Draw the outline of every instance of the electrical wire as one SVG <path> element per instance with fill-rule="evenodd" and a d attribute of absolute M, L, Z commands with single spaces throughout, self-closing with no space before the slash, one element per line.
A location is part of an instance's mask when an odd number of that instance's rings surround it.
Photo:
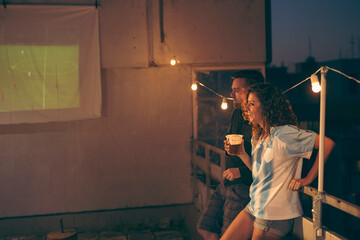
<path fill-rule="evenodd" d="M 355 81 L 360 84 L 360 80 L 356 79 L 345 74 L 335 69 L 334 69 L 327 67 L 328 69 L 338 73 L 350 79 Z"/>
<path fill-rule="evenodd" d="M 289 91 L 289 90 L 293 89 L 298 86 L 305 82 L 306 81 L 312 78 L 310 77 L 309 77 L 305 79 L 292 87 L 282 92 L 285 93 Z M 318 73 L 321 69 L 320 67 L 314 74 Z"/>
<path fill-rule="evenodd" d="M 340 71 L 329 67 L 324 67 L 327 68 L 329 70 L 331 70 L 344 76 L 350 79 L 355 81 L 360 84 L 360 80 L 356 79 L 345 74 Z M 309 77 L 304 80 L 300 82 L 292 87 L 284 91 L 283 93 L 285 93 L 290 90 L 296 87 L 306 81 L 312 78 L 310 77 Z M 316 74 L 320 71 L 322 67 L 318 69 L 314 74 Z"/>
<path fill-rule="evenodd" d="M 222 95 L 216 92 L 208 87 L 202 83 L 196 80 L 196 84 L 197 83 L 201 86 L 205 88 L 215 94 L 222 98 L 226 98 L 228 100 L 234 100 L 233 98 L 229 98 Z"/>
<path fill-rule="evenodd" d="M 289 91 L 289 90 L 293 89 L 298 86 L 302 84 L 304 82 L 312 78 L 310 77 L 309 77 L 305 79 L 292 87 L 282 92 L 285 93 Z"/>
<path fill-rule="evenodd" d="M 232 98 L 224 97 L 224 96 L 216 92 L 205 85 L 196 80 L 196 84 L 197 83 L 201 86 L 212 92 L 222 98 L 224 98 L 228 100 L 235 100 Z M 360 84 L 360 80 L 354 78 L 345 74 L 340 71 L 329 67 L 325 67 L 326 68 L 342 75 L 350 79 L 355 81 Z M 310 77 L 309 77 L 305 79 L 296 84 L 288 89 L 282 92 L 285 93 L 293 89 L 310 79 L 312 78 Z M 317 74 L 323 67 L 320 67 L 317 71 L 312 74 Z"/>

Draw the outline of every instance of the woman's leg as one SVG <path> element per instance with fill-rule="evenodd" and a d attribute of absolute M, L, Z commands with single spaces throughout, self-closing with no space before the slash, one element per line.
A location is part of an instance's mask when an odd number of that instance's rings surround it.
<path fill-rule="evenodd" d="M 261 229 L 254 227 L 253 231 L 252 240 L 280 240 L 281 238 L 281 236 L 275 234 L 268 231 L 265 231 Z"/>
<path fill-rule="evenodd" d="M 253 231 L 252 240 L 264 240 L 262 239 L 271 240 L 278 240 L 282 239 L 282 237 L 287 235 L 288 233 L 292 231 L 293 227 L 294 219 L 276 220 L 268 220 L 256 218 L 254 223 L 254 227 Z"/>
<path fill-rule="evenodd" d="M 245 210 L 242 210 L 230 225 L 221 238 L 221 240 L 234 240 L 232 239 L 241 240 L 246 240 L 251 238 L 253 230 L 253 220 Z"/>

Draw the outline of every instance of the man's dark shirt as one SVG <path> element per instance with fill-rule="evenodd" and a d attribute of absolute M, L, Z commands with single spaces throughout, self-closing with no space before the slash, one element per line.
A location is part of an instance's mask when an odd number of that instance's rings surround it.
<path fill-rule="evenodd" d="M 235 109 L 232 116 L 229 129 L 228 134 L 243 134 L 244 144 L 245 150 L 248 155 L 251 156 L 251 143 L 252 131 L 251 126 L 248 121 L 245 121 L 242 115 L 242 111 L 239 109 Z M 241 177 L 232 181 L 225 179 L 224 184 L 226 185 L 230 185 L 234 184 L 243 183 L 250 186 L 252 182 L 252 174 L 248 167 L 247 167 L 239 157 L 226 154 L 225 161 L 225 169 L 232 168 L 239 168 Z"/>

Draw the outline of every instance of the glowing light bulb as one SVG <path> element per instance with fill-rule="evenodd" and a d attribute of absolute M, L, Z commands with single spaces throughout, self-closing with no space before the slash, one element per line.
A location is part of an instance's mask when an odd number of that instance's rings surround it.
<path fill-rule="evenodd" d="M 317 93 L 321 91 L 321 87 L 317 76 L 316 74 L 312 74 L 311 76 L 311 80 L 312 90 L 313 92 Z"/>
<path fill-rule="evenodd" d="M 196 82 L 193 82 L 191 86 L 191 88 L 194 92 L 195 91 L 197 90 L 197 86 Z"/>
<path fill-rule="evenodd" d="M 320 92 L 321 91 L 321 87 L 319 83 L 315 83 L 317 84 L 313 84 L 312 87 L 312 91 L 316 93 Z"/>
<path fill-rule="evenodd" d="M 225 110 L 228 108 L 228 104 L 227 103 L 226 98 L 223 98 L 221 106 L 222 109 Z"/>
<path fill-rule="evenodd" d="M 179 60 L 174 56 L 175 57 L 171 58 L 170 63 L 173 67 L 174 66 L 179 63 Z"/>

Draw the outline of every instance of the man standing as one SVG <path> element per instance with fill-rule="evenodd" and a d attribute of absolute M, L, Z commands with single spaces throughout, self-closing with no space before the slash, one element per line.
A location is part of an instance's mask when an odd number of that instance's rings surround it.
<path fill-rule="evenodd" d="M 252 177 L 251 172 L 246 166 L 241 159 L 236 156 L 226 155 L 225 162 L 225 170 L 223 173 L 224 183 L 218 185 L 211 197 L 207 208 L 199 220 L 197 230 L 202 237 L 206 240 L 218 240 L 241 210 L 246 206 L 249 201 L 249 187 L 252 182 Z M 233 82 L 231 95 L 235 109 L 232 115 L 228 134 L 243 134 L 245 150 L 251 156 L 251 140 L 252 132 L 251 127 L 248 122 L 243 119 L 241 107 L 246 98 L 247 87 L 259 82 L 264 82 L 264 78 L 260 71 L 254 70 L 242 70 L 237 72 L 232 76 Z"/>

